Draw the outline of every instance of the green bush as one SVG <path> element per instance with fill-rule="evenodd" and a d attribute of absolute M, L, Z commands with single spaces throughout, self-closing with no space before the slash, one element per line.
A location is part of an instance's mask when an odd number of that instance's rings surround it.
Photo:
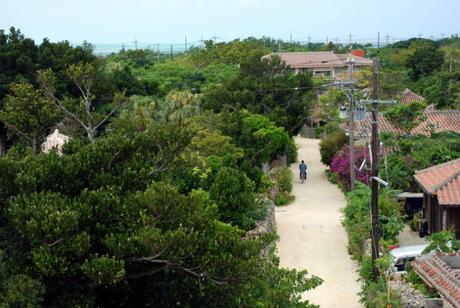
<path fill-rule="evenodd" d="M 343 131 L 335 131 L 328 135 L 321 141 L 320 145 L 320 149 L 321 161 L 326 165 L 330 165 L 335 154 L 342 149 L 343 145 L 348 142 L 348 138 Z"/>
<path fill-rule="evenodd" d="M 333 184 L 337 184 L 338 183 L 337 174 L 332 171 L 333 170 L 327 169 L 326 168 L 325 173 L 327 178 L 329 182 Z"/>
<path fill-rule="evenodd" d="M 388 134 L 384 135 L 382 139 L 386 146 L 397 150 L 388 155 L 386 160 L 386 164 L 380 164 L 380 174 L 386 174 L 393 188 L 408 191 L 415 191 L 419 189 L 418 185 L 415 181 L 413 176 L 416 170 L 420 170 L 434 165 L 443 163 L 460 157 L 460 134 L 452 132 L 446 132 L 442 133 L 434 134 L 429 137 L 423 136 L 399 137 Z"/>
<path fill-rule="evenodd" d="M 371 233 L 370 206 L 370 201 L 371 193 L 369 188 L 363 184 L 358 183 L 356 189 L 347 194 L 347 206 L 343 209 L 344 217 L 343 224 L 348 234 L 349 241 L 348 250 L 356 259 L 361 260 L 363 255 L 363 240 L 369 238 Z M 396 242 L 397 236 L 404 226 L 403 219 L 400 214 L 400 205 L 389 191 L 382 190 L 379 196 L 379 234 L 381 238 L 390 242 Z"/>
<path fill-rule="evenodd" d="M 425 249 L 422 253 L 429 253 L 435 251 L 437 252 L 452 253 L 460 251 L 460 241 L 456 240 L 456 235 L 454 231 L 446 230 L 431 234 L 428 238 L 429 245 Z"/>
<path fill-rule="evenodd" d="M 274 201 L 275 205 L 278 206 L 282 206 L 287 205 L 291 203 L 295 200 L 295 197 L 291 195 L 283 193 L 281 193 L 277 195 Z"/>
<path fill-rule="evenodd" d="M 371 257 L 364 257 L 359 272 L 359 280 L 362 284 L 362 289 L 360 293 L 360 300 L 366 308 L 398 307 L 400 307 L 400 298 L 393 292 L 388 292 L 388 286 L 384 267 L 378 266 L 380 275 L 376 282 L 373 279 Z M 377 259 L 377 263 L 387 263 L 381 258 Z"/>
<path fill-rule="evenodd" d="M 292 191 L 293 185 L 292 186 L 293 176 L 292 172 L 288 167 L 284 167 L 279 169 L 276 173 L 276 177 L 275 179 L 280 192 L 289 194 Z"/>
<path fill-rule="evenodd" d="M 293 175 L 291 170 L 287 167 L 283 167 L 276 170 L 275 175 L 275 182 L 278 189 L 278 193 L 276 196 L 274 201 L 277 206 L 281 206 L 286 205 L 292 202 L 296 198 L 290 194 L 293 187 L 292 183 L 293 179 Z"/>

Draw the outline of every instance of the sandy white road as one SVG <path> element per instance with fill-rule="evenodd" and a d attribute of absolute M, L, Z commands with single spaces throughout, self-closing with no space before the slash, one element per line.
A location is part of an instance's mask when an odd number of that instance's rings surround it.
<path fill-rule="evenodd" d="M 324 172 L 325 166 L 320 162 L 319 141 L 314 139 L 296 138 L 296 142 L 299 147 L 299 160 L 305 159 L 308 167 L 308 177 L 305 183 L 301 184 L 298 179 L 298 164 L 293 164 L 294 180 L 293 190 L 296 200 L 290 205 L 276 209 L 276 218 L 278 231 L 280 238 L 278 245 L 278 253 L 282 267 L 301 269 L 306 269 L 312 274 L 319 276 L 324 280 L 323 284 L 311 291 L 307 292 L 302 296 L 311 302 L 322 307 L 361 307 L 357 293 L 360 291 L 360 285 L 357 281 L 357 266 L 347 253 L 347 235 L 341 224 L 341 217 L 340 208 L 346 205 L 344 196 L 338 188 L 327 181 Z"/>

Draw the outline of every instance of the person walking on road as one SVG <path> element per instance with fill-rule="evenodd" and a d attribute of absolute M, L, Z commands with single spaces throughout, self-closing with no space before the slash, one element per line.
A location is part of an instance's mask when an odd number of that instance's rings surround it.
<path fill-rule="evenodd" d="M 300 179 L 302 182 L 302 183 L 306 180 L 307 174 L 307 166 L 304 161 L 303 159 L 301 162 L 301 164 L 299 164 L 300 178 Z"/>

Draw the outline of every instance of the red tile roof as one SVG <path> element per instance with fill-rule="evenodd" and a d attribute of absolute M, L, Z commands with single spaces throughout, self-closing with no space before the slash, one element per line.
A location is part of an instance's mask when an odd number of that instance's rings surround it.
<path fill-rule="evenodd" d="M 455 160 L 454 160 L 425 169 L 417 171 L 414 177 L 419 184 L 426 192 L 437 196 L 439 205 L 449 206 L 456 205 L 460 205 L 460 158 Z"/>
<path fill-rule="evenodd" d="M 460 110 L 432 110 L 428 109 L 424 112 L 426 119 L 413 129 L 410 134 L 413 135 L 422 135 L 429 136 L 432 132 L 437 133 L 445 131 L 451 131 L 460 133 Z M 355 136 L 358 138 L 366 138 L 370 136 L 372 120 L 371 113 L 366 113 L 366 119 L 362 121 L 355 121 Z M 404 134 L 404 131 L 395 127 L 387 120 L 383 114 L 379 113 L 379 132 L 387 132 L 399 134 Z M 348 125 L 341 125 L 346 130 L 348 130 Z"/>
<path fill-rule="evenodd" d="M 435 110 L 431 111 L 427 109 L 425 112 L 426 120 L 419 125 L 413 129 L 412 134 L 429 135 L 432 130 L 435 132 L 449 131 L 460 132 L 460 110 Z"/>
<path fill-rule="evenodd" d="M 460 274 L 452 269 L 446 262 L 441 259 L 440 255 L 427 255 L 418 258 L 412 262 L 412 267 L 417 274 L 428 284 L 432 287 L 435 288 L 438 293 L 454 307 L 460 307 Z M 455 255 L 451 257 L 456 257 Z"/>
<path fill-rule="evenodd" d="M 404 104 L 409 104 L 414 101 L 419 102 L 421 102 L 425 100 L 422 96 L 416 94 L 409 89 L 407 89 L 403 91 L 399 98 L 399 101 Z"/>

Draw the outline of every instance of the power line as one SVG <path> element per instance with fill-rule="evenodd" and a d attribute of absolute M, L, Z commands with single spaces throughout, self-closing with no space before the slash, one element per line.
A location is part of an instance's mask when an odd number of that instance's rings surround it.
<path fill-rule="evenodd" d="M 141 42 L 136 39 L 129 44 L 101 44 L 97 43 L 93 44 L 96 53 L 106 53 L 117 52 L 122 49 L 123 45 L 127 49 L 151 49 L 150 46 L 158 46 L 156 51 L 160 50 L 161 53 L 169 53 L 171 44 L 173 47 L 173 51 L 182 52 L 188 51 L 192 47 L 203 47 L 205 41 L 202 36 L 199 40 L 189 42 L 188 37 L 182 42 L 160 43 L 162 42 Z M 390 35 L 387 33 L 384 38 L 383 44 L 380 39 L 380 31 L 376 37 L 363 36 L 361 37 L 350 34 L 345 37 L 335 36 L 333 40 L 336 45 L 342 44 L 345 45 L 349 45 L 355 43 L 365 45 L 369 44 L 378 48 L 390 44 Z M 294 41 L 291 33 L 287 42 L 280 39 L 277 40 L 279 44 L 286 43 L 303 45 L 320 44 L 328 44 L 331 36 L 326 36 L 326 41 L 322 38 L 312 36 L 309 34 L 306 40 Z M 450 37 L 455 37 L 455 34 L 449 35 L 450 34 L 440 33 L 442 34 L 430 36 L 433 40 L 439 40 Z M 401 37 L 393 35 L 392 38 L 392 43 L 399 41 L 407 40 L 411 38 L 417 37 L 417 35 L 410 37 Z M 214 36 L 210 38 L 216 42 L 218 40 L 224 42 L 233 41 Z M 422 38 L 422 34 L 418 34 L 418 37 Z M 76 46 L 81 46 L 81 44 L 73 44 Z"/>

